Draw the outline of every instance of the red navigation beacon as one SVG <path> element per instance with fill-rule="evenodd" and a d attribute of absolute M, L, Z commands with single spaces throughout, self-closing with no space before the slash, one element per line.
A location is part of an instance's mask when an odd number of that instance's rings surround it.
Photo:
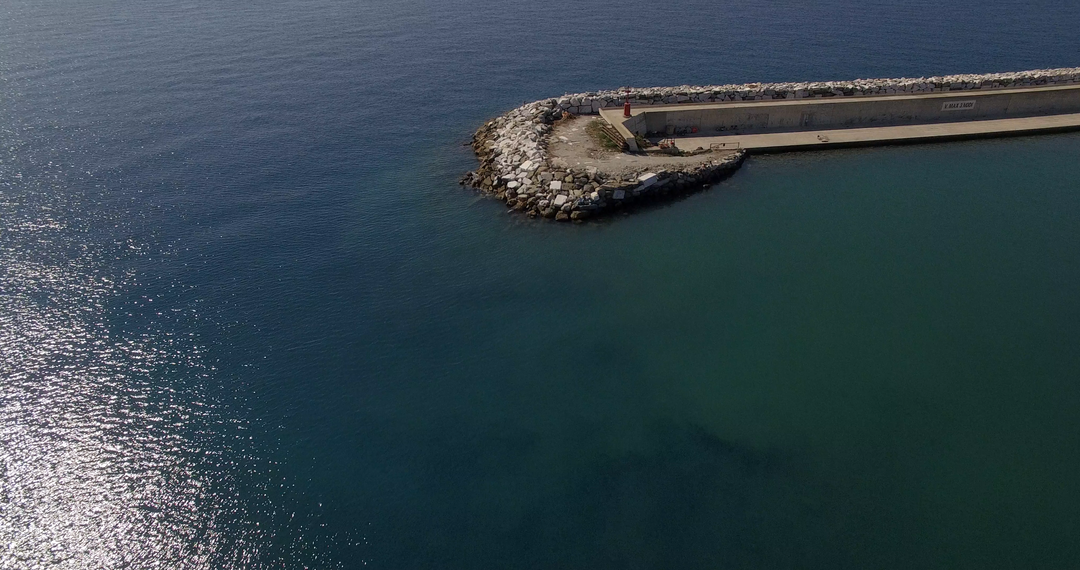
<path fill-rule="evenodd" d="M 630 91 L 630 89 L 628 86 L 626 89 L 626 96 L 624 106 L 624 118 L 630 118 L 631 116 Z"/>

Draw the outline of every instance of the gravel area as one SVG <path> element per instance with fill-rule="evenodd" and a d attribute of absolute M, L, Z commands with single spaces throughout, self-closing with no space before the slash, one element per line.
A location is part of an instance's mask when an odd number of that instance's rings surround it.
<path fill-rule="evenodd" d="M 559 121 L 555 126 L 549 140 L 548 152 L 553 163 L 564 167 L 580 169 L 593 167 L 604 173 L 619 176 L 643 170 L 665 170 L 698 165 L 735 153 L 731 151 L 720 151 L 685 157 L 671 156 L 656 156 L 625 153 L 602 148 L 586 130 L 586 126 L 592 121 L 601 119 L 594 117 L 577 117 L 570 120 Z"/>

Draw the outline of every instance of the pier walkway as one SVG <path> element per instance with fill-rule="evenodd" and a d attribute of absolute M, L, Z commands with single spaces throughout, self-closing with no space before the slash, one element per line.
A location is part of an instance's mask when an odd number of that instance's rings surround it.
<path fill-rule="evenodd" d="M 708 149 L 714 144 L 726 150 L 740 149 L 760 153 L 861 146 L 913 143 L 989 137 L 1014 136 L 1059 131 L 1080 130 L 1080 114 L 1071 114 L 1035 117 L 911 125 L 793 132 L 715 136 L 689 136 L 676 138 L 676 146 L 681 150 L 692 151 L 700 147 Z"/>
<path fill-rule="evenodd" d="M 598 112 L 627 139 L 646 133 L 649 138 L 672 138 L 680 150 L 710 149 L 743 150 L 755 153 L 952 140 L 956 139 L 1021 135 L 1080 129 L 1080 84 L 1053 86 L 894 95 L 722 102 L 702 104 L 641 105 L 633 108 L 631 118 L 625 118 L 620 107 L 607 107 Z M 664 130 L 688 131 L 693 126 L 697 134 L 665 135 Z M 881 126 L 845 126 L 876 123 Z"/>

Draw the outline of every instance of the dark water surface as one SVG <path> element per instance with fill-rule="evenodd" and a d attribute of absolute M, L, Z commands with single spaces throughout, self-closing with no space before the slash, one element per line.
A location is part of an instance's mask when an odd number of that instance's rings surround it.
<path fill-rule="evenodd" d="M 1080 134 L 754 158 L 736 176 L 708 192 L 621 220 L 582 226 L 533 223 L 457 187 L 456 177 L 476 164 L 464 143 L 482 121 L 530 99 L 617 86 L 931 75 L 1080 65 L 1080 5 L 1068 2 L 952 1 L 549 2 L 321 0 L 58 1 L 2 0 L 0 4 L 0 568 L 1068 568 L 1080 563 Z"/>

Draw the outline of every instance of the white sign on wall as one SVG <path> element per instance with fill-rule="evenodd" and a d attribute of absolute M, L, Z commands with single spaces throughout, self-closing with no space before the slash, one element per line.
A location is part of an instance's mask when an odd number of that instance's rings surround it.
<path fill-rule="evenodd" d="M 948 102 L 943 103 L 941 110 L 944 111 L 952 111 L 969 110 L 974 109 L 976 102 L 975 100 L 968 100 L 964 101 Z"/>

